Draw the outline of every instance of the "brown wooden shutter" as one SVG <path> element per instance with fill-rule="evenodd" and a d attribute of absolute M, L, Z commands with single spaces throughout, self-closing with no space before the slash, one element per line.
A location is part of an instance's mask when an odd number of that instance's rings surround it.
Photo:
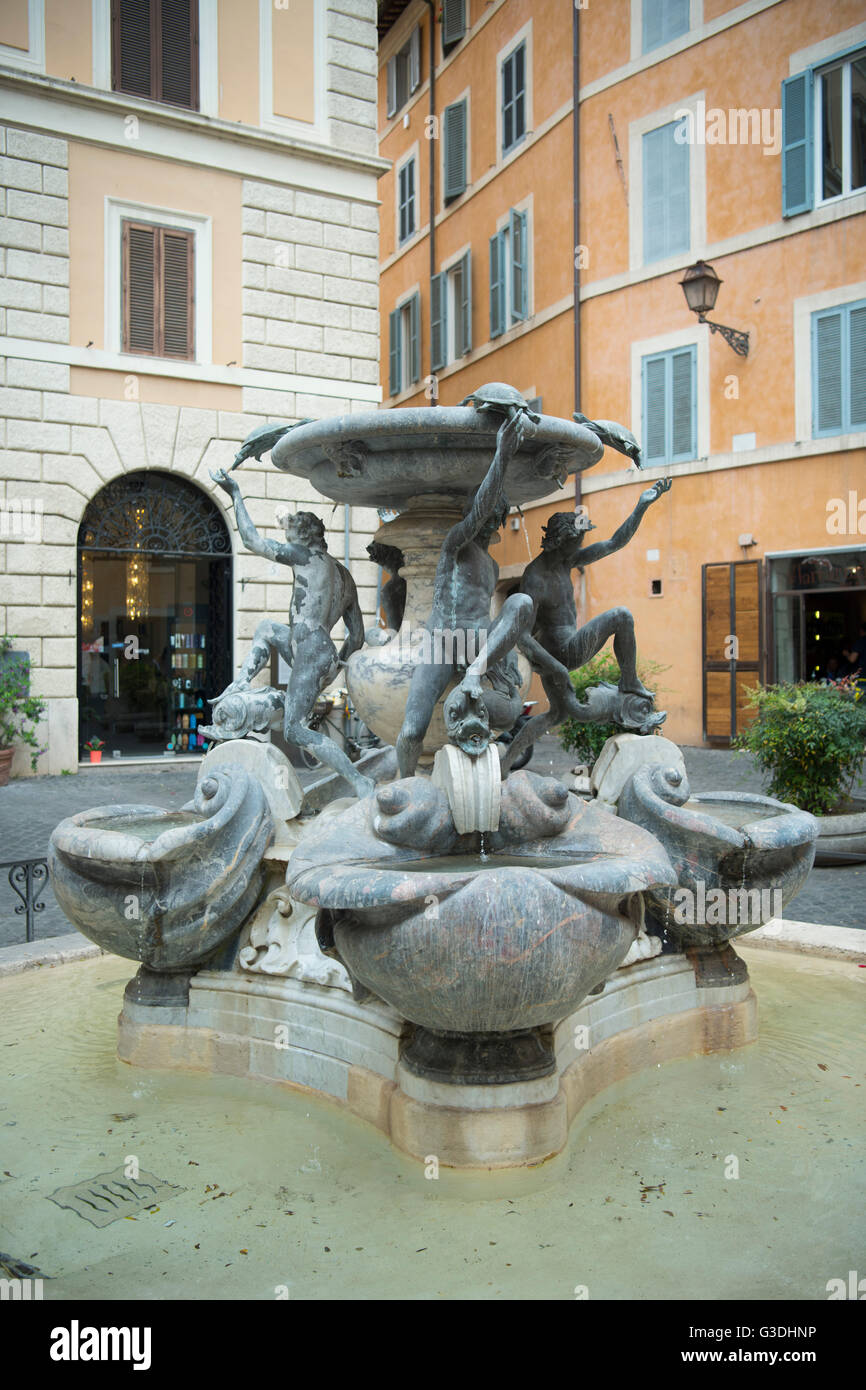
<path fill-rule="evenodd" d="M 194 299 L 193 232 L 125 221 L 123 225 L 122 258 L 123 352 L 188 359 L 194 358 Z"/>
<path fill-rule="evenodd" d="M 198 84 L 199 45 L 198 28 L 198 0 L 112 0 L 112 87 L 116 90 L 197 110 L 199 101 Z"/>
<path fill-rule="evenodd" d="M 703 565 L 703 677 L 704 735 L 707 740 L 729 742 L 753 716 L 747 705 L 745 691 L 763 681 L 763 658 L 761 561 L 740 562 Z M 736 657 L 732 653 L 731 637 L 736 637 Z"/>

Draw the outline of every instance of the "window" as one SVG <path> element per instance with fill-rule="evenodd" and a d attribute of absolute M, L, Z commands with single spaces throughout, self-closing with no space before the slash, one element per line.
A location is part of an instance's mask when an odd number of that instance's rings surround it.
<path fill-rule="evenodd" d="M 402 108 L 420 84 L 421 59 L 420 44 L 421 33 L 420 26 L 415 26 L 407 43 L 388 61 L 386 70 L 387 92 L 387 114 L 389 118 Z"/>
<path fill-rule="evenodd" d="M 194 356 L 194 232 L 128 220 L 123 220 L 122 228 L 122 352 L 191 360 Z"/>
<path fill-rule="evenodd" d="M 420 379 L 420 296 L 417 292 L 389 314 L 389 394 L 396 395 L 406 390 Z"/>
<path fill-rule="evenodd" d="M 198 0 L 112 0 L 112 90 L 194 109 L 199 107 L 198 80 L 199 55 L 198 38 Z"/>
<path fill-rule="evenodd" d="M 454 265 L 434 276 L 431 282 L 431 370 L 436 371 L 470 352 L 472 347 L 471 301 L 471 252 L 467 251 Z"/>
<path fill-rule="evenodd" d="M 522 141 L 526 133 L 526 45 L 523 41 L 506 57 L 502 64 L 502 154 L 507 154 Z"/>
<path fill-rule="evenodd" d="M 692 346 L 642 357 L 642 430 L 645 459 L 648 465 L 666 464 L 694 459 L 697 453 L 696 434 L 696 347 Z"/>
<path fill-rule="evenodd" d="M 466 0 L 442 0 L 440 21 L 441 29 L 443 54 L 447 54 L 464 36 L 466 32 Z"/>
<path fill-rule="evenodd" d="M 508 224 L 500 229 L 490 240 L 490 338 L 498 336 L 516 323 L 528 318 L 529 276 L 528 213 L 511 209 Z"/>
<path fill-rule="evenodd" d="M 415 158 L 411 158 L 402 165 L 398 172 L 398 241 L 401 245 L 416 232 Z"/>
<path fill-rule="evenodd" d="M 467 101 L 463 99 L 445 108 L 443 115 L 444 161 L 443 197 L 446 204 L 458 197 L 467 189 Z"/>
<path fill-rule="evenodd" d="M 690 240 L 689 143 L 682 139 L 683 127 L 680 122 L 671 122 L 642 135 L 643 200 L 643 260 L 645 264 L 689 251 Z"/>
<path fill-rule="evenodd" d="M 845 433 L 866 427 L 866 299 L 812 314 L 812 364 L 813 436 Z"/>
<path fill-rule="evenodd" d="M 819 68 L 809 69 L 782 82 L 782 102 L 783 216 L 791 216 L 810 210 L 814 205 L 850 194 L 866 187 L 866 52 L 860 50 Z"/>
<path fill-rule="evenodd" d="M 643 0 L 642 9 L 642 52 L 646 53 L 672 41 L 688 31 L 690 26 L 689 16 L 690 0 Z"/>

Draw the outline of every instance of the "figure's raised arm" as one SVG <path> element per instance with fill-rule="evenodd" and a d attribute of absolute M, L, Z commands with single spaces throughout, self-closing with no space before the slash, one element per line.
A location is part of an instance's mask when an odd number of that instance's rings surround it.
<path fill-rule="evenodd" d="M 505 472 L 509 463 L 521 446 L 524 434 L 524 423 L 521 416 L 514 412 L 498 431 L 496 452 L 486 475 L 476 493 L 470 511 L 447 533 L 442 547 L 443 551 L 455 551 L 475 537 L 482 527 L 505 503 L 503 485 Z"/>
<path fill-rule="evenodd" d="M 270 560 L 292 565 L 303 562 L 307 555 L 305 548 L 286 542 L 271 540 L 260 535 L 248 512 L 237 481 L 223 469 L 211 470 L 210 475 L 216 484 L 231 497 L 240 536 L 246 549 L 253 553 Z"/>
<path fill-rule="evenodd" d="M 630 516 L 623 522 L 610 539 L 594 543 L 581 552 L 577 563 L 581 568 L 622 549 L 635 534 L 643 516 L 650 506 L 671 488 L 671 478 L 659 479 L 641 494 L 637 504 Z"/>

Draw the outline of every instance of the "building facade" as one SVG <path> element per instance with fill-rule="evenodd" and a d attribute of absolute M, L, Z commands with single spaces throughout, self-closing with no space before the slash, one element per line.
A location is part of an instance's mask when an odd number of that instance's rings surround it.
<path fill-rule="evenodd" d="M 866 612 L 866 37 L 861 6 L 841 0 L 820 8 L 801 0 L 618 0 L 576 7 L 547 0 L 444 0 L 435 21 L 425 0 L 380 6 L 379 137 L 392 169 L 382 176 L 382 388 L 389 404 L 456 403 L 485 380 L 509 381 L 551 413 L 616 419 L 632 429 L 645 450 L 642 474 L 612 450 L 576 487 L 511 518 L 498 553 L 503 589 L 516 583 L 552 512 L 585 505 L 600 535 L 611 535 L 652 480 L 672 475 L 673 489 L 647 513 L 635 538 L 620 554 L 573 576 L 582 619 L 626 602 L 635 615 L 640 653 L 667 668 L 659 678 L 671 736 L 684 743 L 727 742 L 749 716 L 743 691 L 758 681 L 817 678 L 844 668 Z M 687 306 L 681 283 L 687 268 L 708 261 L 722 282 L 716 308 L 699 319 Z"/>
<path fill-rule="evenodd" d="M 200 753 L 208 700 L 232 674 L 261 616 L 286 618 L 292 573 L 245 552 L 226 496 L 210 480 L 211 469 L 229 467 L 240 442 L 257 425 L 373 408 L 378 401 L 378 159 L 376 133 L 376 12 L 370 0 L 8 0 L 0 14 L 2 337 L 0 492 L 0 631 L 30 656 L 32 692 L 47 699 L 40 772 L 74 770 L 91 735 L 105 741 L 105 758 Z M 330 550 L 351 562 L 365 614 L 375 611 L 377 572 L 364 550 L 378 519 L 370 509 L 331 507 L 308 484 L 250 459 L 237 474 L 253 520 L 266 535 L 279 536 L 278 512 L 311 506 L 325 521 Z M 29 773 L 29 758 L 17 752 L 12 773 Z"/>

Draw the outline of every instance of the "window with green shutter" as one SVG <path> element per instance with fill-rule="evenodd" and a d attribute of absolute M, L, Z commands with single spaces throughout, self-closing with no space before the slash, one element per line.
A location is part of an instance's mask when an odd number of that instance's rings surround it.
<path fill-rule="evenodd" d="M 642 13 L 642 27 L 643 53 L 649 52 L 656 48 L 668 43 L 688 32 L 690 25 L 690 0 L 643 0 Z"/>
<path fill-rule="evenodd" d="M 506 329 L 506 230 L 502 229 L 490 238 L 489 249 L 490 339 L 501 335 Z"/>
<path fill-rule="evenodd" d="M 447 306 L 448 294 L 447 273 L 441 272 L 431 278 L 431 371 L 438 371 L 448 363 L 448 321 Z"/>
<path fill-rule="evenodd" d="M 812 315 L 812 364 L 813 432 L 814 437 L 846 433 L 866 427 L 866 299 L 855 303 L 817 312 Z"/>
<path fill-rule="evenodd" d="M 676 132 L 683 130 L 680 122 L 671 122 L 644 135 L 642 143 L 643 215 L 643 260 L 645 264 L 689 251 L 690 242 L 689 144 L 677 141 Z"/>
<path fill-rule="evenodd" d="M 784 80 L 782 84 L 782 187 L 783 215 L 788 217 L 811 209 L 813 176 L 812 165 L 812 72 L 807 71 Z"/>
<path fill-rule="evenodd" d="M 389 313 L 389 395 L 397 395 L 402 389 L 402 331 L 401 312 L 399 308 Z"/>
<path fill-rule="evenodd" d="M 782 81 L 782 211 L 785 218 L 801 214 L 824 202 L 848 196 L 866 187 L 866 51 L 861 48 L 838 54 L 820 66 L 796 74 Z"/>
<path fill-rule="evenodd" d="M 197 110 L 199 103 L 198 84 L 199 52 L 198 25 L 198 0 L 111 0 L 112 90 Z"/>
<path fill-rule="evenodd" d="M 440 11 L 441 33 L 443 53 L 447 54 L 465 35 L 467 27 L 466 10 L 466 0 L 442 0 Z"/>
<path fill-rule="evenodd" d="M 529 281 L 530 257 L 528 213 L 510 209 L 508 223 L 490 239 L 490 338 L 498 337 L 514 324 L 527 320 L 529 314 Z"/>
<path fill-rule="evenodd" d="M 443 114 L 444 200 L 446 204 L 458 197 L 467 189 L 467 103 L 464 99 L 446 107 Z"/>
<path fill-rule="evenodd" d="M 642 358 L 642 427 L 644 454 L 647 465 L 658 465 L 695 459 L 697 450 L 696 429 L 696 346 L 690 346 L 649 355 Z"/>
<path fill-rule="evenodd" d="M 501 73 L 502 93 L 502 154 L 507 154 L 524 139 L 526 132 L 526 45 L 523 41 L 503 60 Z"/>
<path fill-rule="evenodd" d="M 417 90 L 421 81 L 421 27 L 416 25 L 407 41 L 396 54 L 389 59 L 386 68 L 386 113 L 389 118 L 396 114 L 408 101 L 410 96 Z"/>
<path fill-rule="evenodd" d="M 511 323 L 526 320 L 528 313 L 528 218 L 526 212 L 518 212 L 512 209 L 510 213 L 511 273 Z"/>
<path fill-rule="evenodd" d="M 398 170 L 398 241 L 401 245 L 416 233 L 416 195 L 415 158 L 410 158 Z"/>

